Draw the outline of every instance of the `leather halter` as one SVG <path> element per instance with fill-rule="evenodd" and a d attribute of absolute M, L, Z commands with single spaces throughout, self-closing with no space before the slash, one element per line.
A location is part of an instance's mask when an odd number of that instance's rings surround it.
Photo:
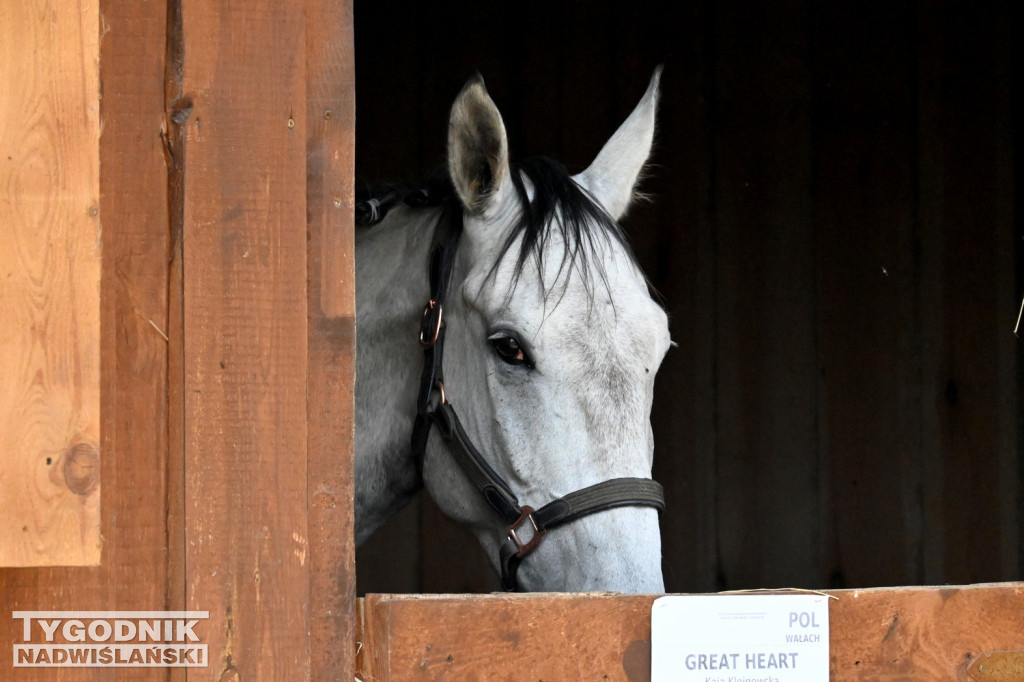
<path fill-rule="evenodd" d="M 506 524 L 506 538 L 500 547 L 501 585 L 504 591 L 516 591 L 518 587 L 516 576 L 520 562 L 540 545 L 547 531 L 590 514 L 625 506 L 648 506 L 663 512 L 665 507 L 662 486 L 653 480 L 640 478 L 615 478 L 575 491 L 535 509 L 528 505 L 521 505 L 508 484 L 488 463 L 469 438 L 445 392 L 442 364 L 446 324 L 444 309 L 463 223 L 461 207 L 450 199 L 445 204 L 436 229 L 445 233 L 437 239 L 430 258 L 430 279 L 431 297 L 424 309 L 418 338 L 424 350 L 424 362 L 417 402 L 417 412 L 412 435 L 412 447 L 417 463 L 421 467 L 431 429 L 434 425 L 448 444 L 462 470 Z M 519 537 L 524 530 L 533 534 L 525 539 Z"/>

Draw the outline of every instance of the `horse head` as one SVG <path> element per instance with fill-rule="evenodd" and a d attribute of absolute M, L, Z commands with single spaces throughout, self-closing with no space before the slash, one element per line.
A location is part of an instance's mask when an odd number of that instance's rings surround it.
<path fill-rule="evenodd" d="M 658 504 L 629 503 L 651 476 L 653 452 L 650 416 L 655 374 L 670 344 L 666 313 L 654 300 L 618 223 L 633 199 L 634 189 L 652 146 L 660 70 L 637 107 L 583 172 L 572 177 L 556 163 L 544 160 L 510 164 L 504 122 L 480 78 L 471 80 L 458 96 L 451 110 L 448 146 L 449 173 L 462 214 L 461 237 L 451 268 L 451 284 L 445 311 L 445 402 L 458 411 L 461 434 L 518 502 L 536 507 L 597 485 L 593 496 L 613 496 L 615 486 L 604 482 L 625 480 L 618 497 L 563 526 L 548 530 L 519 568 L 519 587 L 529 590 L 663 592 Z M 450 438 L 431 437 L 422 460 L 423 482 L 444 513 L 471 528 L 494 561 L 508 553 L 508 522 L 466 474 Z M 534 530 L 520 520 L 514 528 L 520 548 L 529 544 Z"/>

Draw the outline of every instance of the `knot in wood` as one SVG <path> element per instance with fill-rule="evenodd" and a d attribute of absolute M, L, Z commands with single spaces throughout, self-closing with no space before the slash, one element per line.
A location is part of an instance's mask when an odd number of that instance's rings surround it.
<path fill-rule="evenodd" d="M 99 483 L 100 471 L 98 451 L 95 446 L 85 443 L 79 443 L 72 447 L 65 456 L 63 462 L 63 473 L 66 486 L 74 493 L 80 495 L 87 495 L 94 491 Z"/>

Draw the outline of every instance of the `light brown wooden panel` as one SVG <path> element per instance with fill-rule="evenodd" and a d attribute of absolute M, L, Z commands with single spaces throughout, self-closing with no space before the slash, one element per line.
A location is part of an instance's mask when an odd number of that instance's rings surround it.
<path fill-rule="evenodd" d="M 302 8 L 278 2 L 221 2 L 197 0 L 182 2 L 182 96 L 189 104 L 178 117 L 184 129 L 183 258 L 184 427 L 187 609 L 210 610 L 206 633 L 213 678 L 295 679 L 309 675 L 310 532 L 307 523 L 307 458 L 306 147 L 308 124 L 306 105 L 306 18 Z"/>
<path fill-rule="evenodd" d="M 585 680 L 624 679 L 649 677 L 651 597 L 626 597 L 607 595 L 525 595 L 464 596 L 456 595 L 368 595 L 362 600 L 363 612 L 362 632 L 356 648 L 361 652 L 358 679 L 377 682 L 438 679 L 497 680 Z"/>
<path fill-rule="evenodd" d="M 376 682 L 445 679 L 530 680 L 627 680 L 634 682 L 650 679 L 650 610 L 654 597 L 603 595 L 402 596 L 370 595 L 363 600 L 362 633 L 356 644 L 361 653 L 359 679 Z M 1016 657 L 1024 656 L 1024 584 L 1005 584 L 940 588 L 896 588 L 832 591 L 837 599 L 830 602 L 831 680 L 936 680 L 969 679 L 1010 680 L 978 669 L 992 652 L 1017 652 Z M 1004 665 L 1018 660 L 1003 654 Z"/>
<path fill-rule="evenodd" d="M 77 565 L 97 564 L 100 558 L 100 270 L 98 8 L 95 3 L 42 1 L 4 2 L 0 12 L 0 212 L 0 433 L 0 566 Z"/>

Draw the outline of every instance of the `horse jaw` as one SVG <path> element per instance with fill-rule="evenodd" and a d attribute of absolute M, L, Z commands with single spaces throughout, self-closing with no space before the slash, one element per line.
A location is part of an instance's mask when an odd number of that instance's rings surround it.
<path fill-rule="evenodd" d="M 576 182 L 589 191 L 615 220 L 619 220 L 626 212 L 633 199 L 635 187 L 652 148 L 661 73 L 662 69 L 658 67 L 655 71 L 644 96 L 631 114 L 604 146 L 590 166 L 575 177 Z"/>

